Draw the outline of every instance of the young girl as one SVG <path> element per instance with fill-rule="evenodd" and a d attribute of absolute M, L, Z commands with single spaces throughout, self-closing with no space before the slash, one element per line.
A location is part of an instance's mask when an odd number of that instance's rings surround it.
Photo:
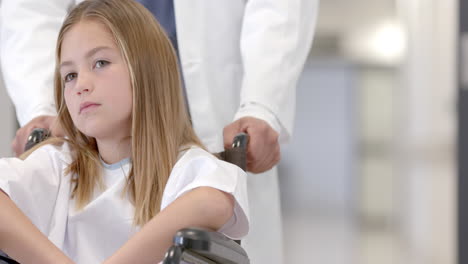
<path fill-rule="evenodd" d="M 64 22 L 57 43 L 57 65 L 55 75 L 55 96 L 59 121 L 66 134 L 66 139 L 49 140 L 23 160 L 13 158 L 0 160 L 0 249 L 21 263 L 156 263 L 162 259 L 176 231 L 184 227 L 197 226 L 219 231 L 234 239 L 242 238 L 248 231 L 248 214 L 245 173 L 235 166 L 218 160 L 203 149 L 190 124 L 181 93 L 176 57 L 169 41 L 151 14 L 139 4 L 131 0 L 90 0 L 82 3 L 73 9 Z"/>

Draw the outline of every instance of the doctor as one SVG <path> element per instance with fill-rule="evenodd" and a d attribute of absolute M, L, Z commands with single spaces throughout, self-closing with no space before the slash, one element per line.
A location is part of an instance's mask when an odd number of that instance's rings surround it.
<path fill-rule="evenodd" d="M 280 143 L 287 142 L 292 134 L 295 109 L 295 86 L 311 45 L 319 0 L 177 0 L 172 3 L 175 16 L 176 47 L 179 54 L 189 109 L 195 131 L 210 151 L 216 152 L 229 145 L 234 135 L 242 131 L 247 132 L 250 136 L 248 155 L 248 170 L 254 174 L 249 174 L 248 183 L 252 224 L 250 233 L 243 243 L 253 263 L 283 263 L 280 204 L 277 173 L 275 166 L 280 158 Z M 56 112 L 53 100 L 53 72 L 55 65 L 54 50 L 58 31 L 69 8 L 82 1 L 64 0 L 3 0 L 1 7 L 1 63 L 7 90 L 16 108 L 17 117 L 22 128 L 18 131 L 13 146 L 16 153 L 21 153 L 27 137 L 33 128 L 40 127 L 47 128 L 60 137 L 60 129 L 54 126 Z"/>

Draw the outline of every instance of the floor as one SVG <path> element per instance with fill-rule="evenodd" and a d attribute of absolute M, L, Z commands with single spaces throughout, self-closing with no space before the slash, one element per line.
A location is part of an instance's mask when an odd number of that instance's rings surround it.
<path fill-rule="evenodd" d="M 285 244 L 285 263 L 355 264 L 416 264 L 403 256 L 404 252 L 401 241 L 396 232 L 389 229 L 384 229 L 360 227 L 353 215 L 305 212 L 301 213 L 289 212 L 284 212 L 283 221 L 283 225 Z"/>

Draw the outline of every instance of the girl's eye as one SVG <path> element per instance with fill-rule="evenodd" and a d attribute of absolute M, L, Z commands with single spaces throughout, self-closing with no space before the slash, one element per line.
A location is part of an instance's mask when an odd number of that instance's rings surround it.
<path fill-rule="evenodd" d="M 77 74 L 75 73 L 70 73 L 66 75 L 64 79 L 64 80 L 66 83 L 71 81 L 75 79 L 77 76 Z"/>
<path fill-rule="evenodd" d="M 98 60 L 95 64 L 95 68 L 101 68 L 107 65 L 108 63 L 109 65 L 109 62 L 104 60 Z"/>

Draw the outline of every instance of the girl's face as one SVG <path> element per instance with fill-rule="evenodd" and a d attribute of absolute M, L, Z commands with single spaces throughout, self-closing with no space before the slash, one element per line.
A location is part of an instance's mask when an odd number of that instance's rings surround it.
<path fill-rule="evenodd" d="M 119 139 L 130 135 L 131 127 L 132 97 L 131 84 L 127 66 L 110 32 L 103 24 L 92 21 L 81 21 L 65 33 L 61 48 L 60 61 L 60 72 L 64 88 L 64 96 L 67 107 L 75 126 L 83 133 L 98 140 Z"/>

